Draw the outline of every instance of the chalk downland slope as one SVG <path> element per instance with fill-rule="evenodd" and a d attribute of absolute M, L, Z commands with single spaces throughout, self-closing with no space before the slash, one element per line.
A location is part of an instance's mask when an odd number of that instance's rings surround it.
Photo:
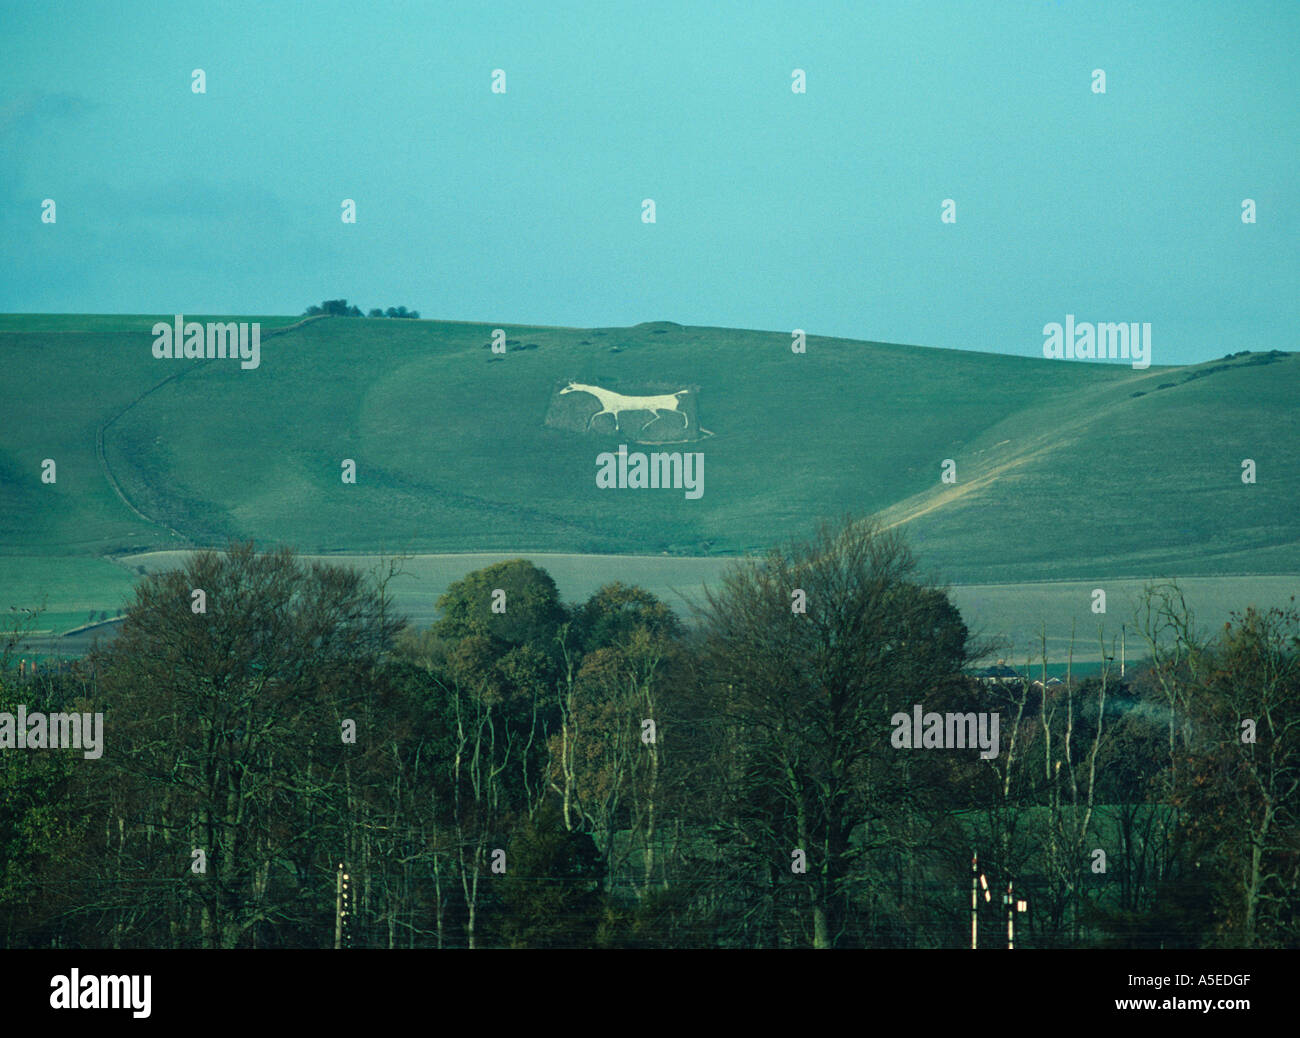
<path fill-rule="evenodd" d="M 0 542 L 7 557 L 76 559 L 220 543 L 233 536 L 288 543 L 312 553 L 489 551 L 696 555 L 735 554 L 808 532 L 818 518 L 852 510 L 906 528 L 928 569 L 957 583 L 1300 571 L 1300 449 L 1295 402 L 1300 396 L 1300 360 L 1293 354 L 1249 354 L 1196 366 L 1135 370 L 1125 364 L 1057 361 L 812 337 L 805 355 L 792 354 L 788 334 L 655 323 L 628 328 L 576 329 L 503 325 L 513 346 L 502 356 L 490 352 L 490 324 L 326 318 L 263 340 L 261 367 L 153 359 L 150 317 L 11 316 L 0 318 L 0 362 L 14 386 L 0 433 Z M 691 419 L 708 432 L 701 441 L 662 447 L 704 452 L 704 496 L 692 501 L 671 490 L 601 490 L 595 485 L 596 453 L 636 442 L 602 417 L 589 432 L 546 424 L 558 387 L 572 380 L 635 395 L 692 386 Z M 44 458 L 57 459 L 58 484 L 39 481 Z M 1242 484 L 1242 459 L 1256 462 L 1257 483 Z M 356 485 L 339 479 L 344 459 L 356 462 Z M 957 483 L 939 482 L 944 459 L 955 462 Z"/>

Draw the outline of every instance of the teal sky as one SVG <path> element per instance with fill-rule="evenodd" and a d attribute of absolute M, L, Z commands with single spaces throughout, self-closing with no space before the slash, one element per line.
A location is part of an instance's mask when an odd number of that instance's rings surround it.
<path fill-rule="evenodd" d="M 800 3 L 252 3 L 0 4 L 0 312 L 300 313 L 311 302 L 342 296 L 364 307 L 406 305 L 433 319 L 585 326 L 671 320 L 1041 356 L 1044 325 L 1073 312 L 1079 321 L 1151 322 L 1154 364 L 1188 363 L 1243 349 L 1296 349 L 1300 309 L 1300 108 L 1295 81 L 1300 3 L 1043 1 Z M 357 224 L 340 222 L 342 199 L 356 199 Z M 1258 224 L 1241 223 L 1242 199 L 1256 200 Z M 42 199 L 57 201 L 57 224 L 40 222 Z M 206 71 L 207 94 L 191 93 L 191 69 Z M 806 70 L 807 94 L 791 93 L 792 69 Z M 956 225 L 939 221 L 944 198 L 957 202 Z M 641 199 L 655 199 L 657 223 L 642 224 Z M 1106 70 L 1106 95 L 1091 92 L 1093 68 Z M 494 68 L 506 70 L 507 93 L 490 92 Z"/>

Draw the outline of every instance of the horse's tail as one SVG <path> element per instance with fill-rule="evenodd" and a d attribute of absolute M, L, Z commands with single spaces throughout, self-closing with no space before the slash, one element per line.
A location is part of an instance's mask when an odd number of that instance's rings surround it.
<path fill-rule="evenodd" d="M 689 388 L 684 390 L 678 391 L 673 394 L 676 398 L 677 397 L 684 395 L 690 392 Z"/>

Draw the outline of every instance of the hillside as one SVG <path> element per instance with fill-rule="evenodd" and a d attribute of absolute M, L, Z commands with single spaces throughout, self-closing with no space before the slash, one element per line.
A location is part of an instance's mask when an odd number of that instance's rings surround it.
<path fill-rule="evenodd" d="M 805 355 L 792 354 L 789 333 L 686 327 L 667 322 L 587 330 L 503 325 L 511 345 L 500 356 L 490 351 L 491 324 L 326 318 L 273 334 L 296 318 L 229 318 L 263 323 L 261 365 L 250 371 L 228 361 L 158 360 L 151 355 L 153 317 L 0 316 L 0 358 L 8 388 L 0 441 L 0 579 L 13 597 L 37 584 L 128 583 L 130 574 L 102 557 L 220 543 L 232 536 L 287 542 L 309 553 L 535 551 L 693 556 L 737 554 L 807 531 L 820 516 L 872 512 L 906 529 L 929 571 L 958 583 L 1300 572 L 1300 451 L 1295 404 L 1300 397 L 1300 362 L 1294 354 L 1249 354 L 1196 366 L 1135 369 L 1117 362 L 1058 361 L 811 337 Z M 599 409 L 593 397 L 556 394 L 570 380 L 640 396 L 689 387 L 685 442 L 639 449 L 703 453 L 704 495 L 691 501 L 679 490 L 598 489 L 596 455 L 626 442 L 634 452 L 645 415 L 613 421 L 546 423 L 560 401 L 581 419 Z M 1255 459 L 1259 483 L 1242 485 L 1243 458 Z M 943 459 L 956 462 L 957 484 L 939 483 Z M 56 459 L 57 484 L 41 483 L 41 462 Z M 356 485 L 340 480 L 342 459 L 356 460 Z M 679 417 L 671 414 L 646 434 L 661 439 Z"/>

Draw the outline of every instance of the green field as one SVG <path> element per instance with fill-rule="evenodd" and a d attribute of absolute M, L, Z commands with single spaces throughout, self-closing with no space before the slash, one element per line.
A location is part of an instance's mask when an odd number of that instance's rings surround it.
<path fill-rule="evenodd" d="M 151 356 L 151 325 L 171 315 L 0 315 L 0 360 L 9 388 L 0 435 L 0 608 L 49 602 L 48 626 L 56 630 L 83 624 L 90 609 L 117 611 L 136 575 L 134 554 L 223 544 L 231 536 L 292 544 L 307 555 L 489 553 L 564 558 L 553 571 L 569 598 L 616 576 L 662 590 L 698 585 L 723 559 L 807 533 L 822 516 L 875 514 L 906 531 L 927 575 L 958 585 L 1011 586 L 1020 606 L 980 605 L 998 592 L 961 591 L 1021 648 L 1029 618 L 1068 623 L 1078 600 L 1090 625 L 1086 589 L 1150 577 L 1217 577 L 1206 608 L 1291 593 L 1300 569 L 1300 451 L 1295 402 L 1300 396 L 1300 361 L 1292 354 L 1251 354 L 1195 366 L 1135 369 L 1119 363 L 1049 360 L 813 337 L 804 356 L 791 353 L 789 333 L 685 327 L 667 322 L 593 330 L 502 325 L 513 346 L 503 357 L 487 350 L 493 324 L 329 318 L 270 335 L 297 318 L 240 317 L 263 322 L 262 365 L 253 371 L 227 361 L 160 361 Z M 688 501 L 681 490 L 601 490 L 595 484 L 597 453 L 636 443 L 634 419 L 617 434 L 606 416 L 587 433 L 544 425 L 558 386 L 571 379 L 635 395 L 691 386 L 704 439 L 658 450 L 699 451 L 705 458 L 704 495 Z M 424 616 L 456 562 L 430 563 L 416 616 Z M 342 460 L 356 460 L 357 484 L 340 481 Z M 944 459 L 956 462 L 957 484 L 939 482 Z M 41 463 L 56 460 L 57 484 L 41 483 Z M 1242 484 L 1241 461 L 1256 463 L 1258 483 Z"/>

